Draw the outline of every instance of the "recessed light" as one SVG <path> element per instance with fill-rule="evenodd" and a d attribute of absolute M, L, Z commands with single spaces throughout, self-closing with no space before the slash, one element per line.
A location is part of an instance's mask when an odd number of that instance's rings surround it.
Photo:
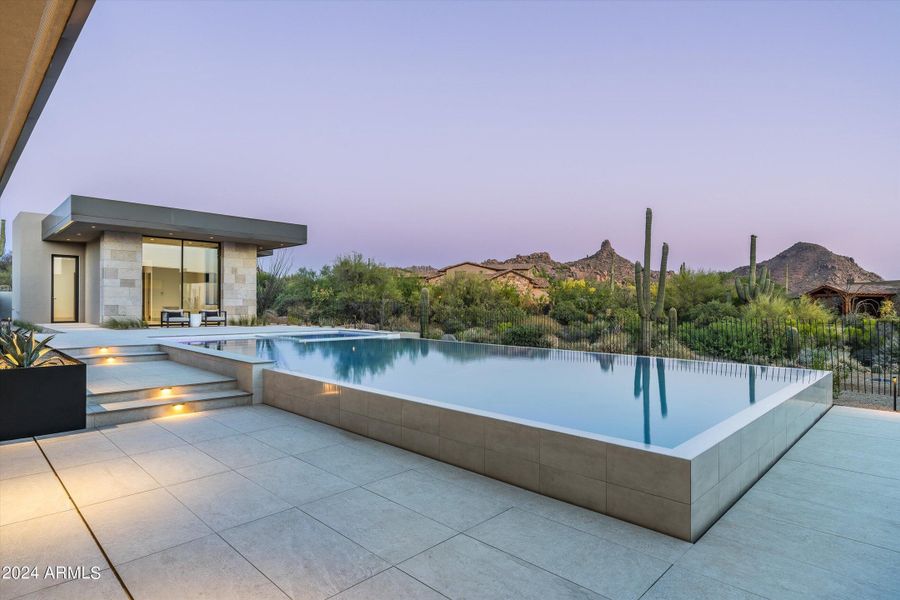
<path fill-rule="evenodd" d="M 96 226 L 94 225 L 91 226 L 92 229 L 96 229 Z"/>

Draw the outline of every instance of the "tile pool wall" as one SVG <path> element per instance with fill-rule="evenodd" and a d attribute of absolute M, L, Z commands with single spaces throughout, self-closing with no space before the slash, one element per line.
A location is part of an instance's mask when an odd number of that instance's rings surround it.
<path fill-rule="evenodd" d="M 276 369 L 263 370 L 263 401 L 268 404 L 552 497 L 690 541 L 696 540 L 830 408 L 832 395 L 831 374 L 825 374 L 793 396 L 731 420 L 672 451 L 599 436 L 579 435 L 387 394 Z"/>

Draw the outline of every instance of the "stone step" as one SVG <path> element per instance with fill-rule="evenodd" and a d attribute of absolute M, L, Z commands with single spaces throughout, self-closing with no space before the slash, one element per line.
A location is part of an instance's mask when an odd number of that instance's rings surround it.
<path fill-rule="evenodd" d="M 180 414 L 236 406 L 252 404 L 252 395 L 237 388 L 213 391 L 202 391 L 173 395 L 167 397 L 103 403 L 87 402 L 87 428 L 100 427 Z"/>
<path fill-rule="evenodd" d="M 71 357 L 90 365 L 103 364 L 116 364 L 151 361 L 162 360 L 168 360 L 168 353 L 160 351 L 145 351 L 141 352 L 122 352 L 102 354 L 78 355 L 69 354 Z"/>
<path fill-rule="evenodd" d="M 81 360 L 86 357 L 102 357 L 128 354 L 154 352 L 160 351 L 158 344 L 141 344 L 139 345 L 107 346 L 97 346 L 74 348 L 66 348 L 60 349 L 60 351 L 74 358 Z"/>
<path fill-rule="evenodd" d="M 145 387 L 137 386 L 127 389 L 98 393 L 88 392 L 87 397 L 88 403 L 100 405 L 133 401 L 162 401 L 166 402 L 173 397 L 180 397 L 190 394 L 209 392 L 232 391 L 237 390 L 236 379 L 223 377 L 219 380 L 200 383 L 183 383 L 178 385 Z"/>

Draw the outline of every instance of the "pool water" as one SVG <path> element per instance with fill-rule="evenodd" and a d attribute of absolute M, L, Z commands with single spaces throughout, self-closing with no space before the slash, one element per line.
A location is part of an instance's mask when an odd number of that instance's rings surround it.
<path fill-rule="evenodd" d="M 252 355 L 275 361 L 276 367 L 301 374 L 364 387 L 556 426 L 669 448 L 674 448 L 744 409 L 795 383 L 815 380 L 815 371 L 720 363 L 416 339 L 365 337 L 324 341 L 281 337 L 207 342 L 200 344 L 209 348 Z"/>

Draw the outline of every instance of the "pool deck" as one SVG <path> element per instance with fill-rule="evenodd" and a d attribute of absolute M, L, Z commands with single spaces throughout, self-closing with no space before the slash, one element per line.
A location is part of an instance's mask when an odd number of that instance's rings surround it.
<path fill-rule="evenodd" d="M 230 408 L 59 436 L 0 444 L 0 565 L 38 565 L 38 578 L 0 581 L 0 598 L 126 598 L 119 576 L 133 598 L 340 598 L 608 598 L 612 599 L 785 598 L 896 598 L 900 589 L 900 414 L 833 407 L 773 468 L 694 545 L 263 405 Z M 99 567 L 99 578 L 68 581 L 43 576 L 46 565 Z"/>

